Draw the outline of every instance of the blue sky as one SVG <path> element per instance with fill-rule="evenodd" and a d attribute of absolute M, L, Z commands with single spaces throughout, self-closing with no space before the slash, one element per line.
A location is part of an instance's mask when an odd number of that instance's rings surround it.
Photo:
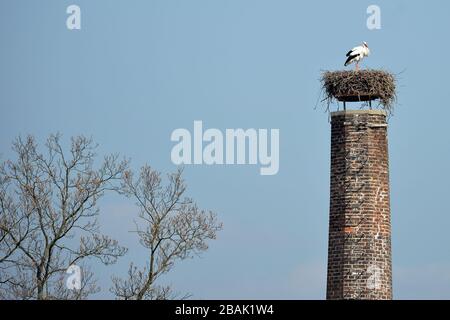
<path fill-rule="evenodd" d="M 179 128 L 192 129 L 194 120 L 202 120 L 205 128 L 280 128 L 280 170 L 276 176 L 261 176 L 257 166 L 190 166 L 185 171 L 189 194 L 203 207 L 216 211 L 225 228 L 201 258 L 182 262 L 164 279 L 181 292 L 190 291 L 194 298 L 256 298 L 321 299 L 325 298 L 329 191 L 330 131 L 327 114 L 314 108 L 318 99 L 320 71 L 341 69 L 348 49 L 366 40 L 373 51 L 362 67 L 387 69 L 398 75 L 398 104 L 389 125 L 394 298 L 450 298 L 449 168 L 450 152 L 448 89 L 449 63 L 445 57 L 450 48 L 448 40 L 450 2 L 446 1 L 323 1 L 305 2 L 293 0 L 141 0 L 129 1 L 43 0 L 39 1 L 1 0 L 0 5 L 0 152 L 3 158 L 11 157 L 10 143 L 18 135 L 33 134 L 42 142 L 50 133 L 61 132 L 66 139 L 77 134 L 91 135 L 100 145 L 100 153 L 118 152 L 132 159 L 135 168 L 147 163 L 164 173 L 176 170 L 170 159 L 172 130 Z M 103 198 L 101 218 L 104 230 L 130 248 L 130 252 L 113 267 L 93 266 L 103 290 L 97 297 L 108 298 L 109 276 L 124 274 L 129 261 L 143 263 L 144 253 L 131 231 L 136 208 L 127 200 L 111 195 Z M 82 14 L 82 30 L 70 31 L 66 28 L 66 7 L 71 4 L 79 4 Z M 373 3 L 381 7 L 382 30 L 369 30 L 366 26 L 366 8 Z"/>

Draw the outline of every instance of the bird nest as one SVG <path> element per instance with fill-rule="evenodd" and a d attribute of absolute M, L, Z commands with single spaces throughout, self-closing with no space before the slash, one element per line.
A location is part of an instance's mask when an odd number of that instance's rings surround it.
<path fill-rule="evenodd" d="M 378 106 L 392 114 L 394 104 L 396 100 L 396 81 L 394 75 L 388 72 L 380 70 L 362 70 L 358 71 L 325 71 L 322 76 L 321 80 L 324 98 L 322 101 L 326 101 L 327 111 L 334 100 L 347 102 L 380 100 Z"/>

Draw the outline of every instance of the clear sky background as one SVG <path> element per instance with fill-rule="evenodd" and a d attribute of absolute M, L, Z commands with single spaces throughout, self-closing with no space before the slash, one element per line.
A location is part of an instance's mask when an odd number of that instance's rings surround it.
<path fill-rule="evenodd" d="M 118 152 L 132 159 L 134 169 L 146 163 L 165 173 L 176 169 L 170 159 L 170 133 L 177 128 L 192 128 L 194 120 L 202 120 L 205 128 L 280 128 L 280 172 L 274 176 L 260 176 L 258 166 L 190 166 L 184 171 L 189 193 L 203 208 L 213 209 L 224 223 L 224 229 L 201 258 L 180 262 L 164 280 L 181 292 L 191 292 L 196 299 L 236 298 L 321 299 L 325 298 L 329 193 L 330 127 L 324 108 L 315 109 L 319 93 L 320 71 L 341 69 L 348 49 L 366 40 L 373 54 L 362 63 L 364 67 L 387 69 L 398 75 L 398 104 L 389 124 L 394 296 L 399 299 L 420 298 L 450 298 L 450 172 L 450 109 L 448 96 L 450 1 L 380 1 L 214 0 L 102 0 L 42 0 L 38 1 L 0 0 L 0 151 L 3 159 L 11 157 L 10 143 L 17 135 L 34 134 L 41 143 L 50 133 L 61 132 L 67 143 L 72 135 L 91 135 L 100 145 L 100 153 Z M 94 270 L 103 290 L 97 297 L 109 298 L 110 275 L 125 275 L 129 261 L 144 263 L 145 252 L 130 231 L 136 210 L 132 202 L 110 194 L 101 203 L 102 231 L 116 238 L 131 249 L 115 266 L 105 267 L 94 264 Z M 82 30 L 70 32 L 66 27 L 66 7 L 71 4 L 80 5 L 82 14 Z M 366 8 L 372 4 L 380 5 L 382 29 L 372 31 L 366 28 Z"/>

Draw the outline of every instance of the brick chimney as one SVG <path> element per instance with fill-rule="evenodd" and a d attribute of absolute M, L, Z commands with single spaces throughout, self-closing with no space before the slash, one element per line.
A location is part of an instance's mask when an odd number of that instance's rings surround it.
<path fill-rule="evenodd" d="M 327 289 L 327 299 L 392 299 L 391 235 L 390 216 L 388 149 L 386 113 L 380 110 L 348 110 L 331 112 L 331 169 L 329 235 Z"/>

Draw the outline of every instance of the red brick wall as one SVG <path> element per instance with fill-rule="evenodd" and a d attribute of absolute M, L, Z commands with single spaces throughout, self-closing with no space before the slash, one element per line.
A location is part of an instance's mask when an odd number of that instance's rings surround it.
<path fill-rule="evenodd" d="M 331 113 L 331 168 L 329 236 L 327 288 L 327 299 L 392 299 L 391 235 L 390 218 L 388 151 L 386 113 L 378 110 L 351 110 Z"/>

